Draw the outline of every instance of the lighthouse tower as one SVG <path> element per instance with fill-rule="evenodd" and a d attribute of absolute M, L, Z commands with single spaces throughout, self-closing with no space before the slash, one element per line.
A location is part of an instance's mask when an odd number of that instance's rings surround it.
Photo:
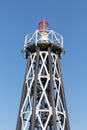
<path fill-rule="evenodd" d="M 25 39 L 24 50 L 23 48 L 25 59 L 26 57 L 27 63 L 25 75 L 24 82 L 21 99 L 17 123 L 16 130 L 70 130 L 68 117 L 67 108 L 66 104 L 64 91 L 62 78 L 60 66 L 60 60 L 62 57 L 62 52 L 64 51 L 63 42 L 63 37 L 59 34 L 52 30 L 48 30 L 48 23 L 46 20 L 42 20 L 39 24 L 37 30 L 30 34 L 26 35 Z"/>

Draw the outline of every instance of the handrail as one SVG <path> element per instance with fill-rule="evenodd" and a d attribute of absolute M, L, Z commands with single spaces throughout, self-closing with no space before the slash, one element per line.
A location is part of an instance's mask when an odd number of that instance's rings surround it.
<path fill-rule="evenodd" d="M 24 46 L 25 48 L 26 44 L 34 44 L 34 42 L 37 46 L 37 43 L 42 43 L 41 38 L 41 34 L 43 33 L 39 30 L 37 30 L 33 32 L 29 34 L 28 33 L 25 37 L 25 41 Z M 63 36 L 59 34 L 52 30 L 47 30 L 44 32 L 47 32 L 47 39 L 48 37 L 47 43 L 57 44 L 58 46 L 58 44 L 62 46 L 63 48 Z"/>

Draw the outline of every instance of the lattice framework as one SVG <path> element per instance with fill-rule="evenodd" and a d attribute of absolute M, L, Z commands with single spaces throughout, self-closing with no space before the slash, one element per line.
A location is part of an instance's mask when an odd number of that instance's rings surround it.
<path fill-rule="evenodd" d="M 35 130 L 49 130 L 52 125 L 52 118 L 53 112 L 50 97 L 51 99 L 50 88 L 50 84 L 49 86 L 50 79 L 49 68 L 48 57 L 49 59 L 48 52 L 49 51 L 40 51 L 39 56 L 38 76 L 37 79 L 38 80 L 37 85 L 37 92 L 35 116 Z M 26 83 L 27 91 L 25 99 L 21 109 L 21 113 L 20 113 L 22 124 L 22 130 L 29 130 L 31 123 L 32 112 L 33 104 L 32 105 L 34 96 L 33 94 L 34 88 L 35 76 L 36 58 L 37 53 L 35 52 L 30 55 L 30 65 L 28 71 L 27 70 L 26 81 L 25 79 Z M 58 63 L 58 55 L 54 53 L 51 53 L 52 66 L 52 70 L 53 86 L 54 92 L 55 110 L 55 114 L 57 125 L 57 129 L 60 130 L 65 130 L 65 122 L 67 117 L 66 116 L 66 112 L 64 106 L 63 100 L 61 96 L 62 91 L 61 78 L 59 74 Z"/>

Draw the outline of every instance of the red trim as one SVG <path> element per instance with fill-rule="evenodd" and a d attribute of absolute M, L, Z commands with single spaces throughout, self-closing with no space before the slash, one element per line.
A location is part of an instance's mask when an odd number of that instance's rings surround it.
<path fill-rule="evenodd" d="M 39 32 L 44 32 L 48 33 L 48 30 L 40 30 L 39 28 Z"/>

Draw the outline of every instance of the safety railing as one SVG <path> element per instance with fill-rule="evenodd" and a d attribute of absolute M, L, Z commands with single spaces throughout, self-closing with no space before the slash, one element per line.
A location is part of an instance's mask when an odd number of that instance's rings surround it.
<path fill-rule="evenodd" d="M 45 30 L 45 32 L 47 36 L 47 43 L 49 44 L 50 43 L 58 45 L 61 45 L 63 48 L 63 36 L 59 34 L 52 30 Z M 26 46 L 26 44 L 35 44 L 37 47 L 37 43 L 42 43 L 42 39 L 41 34 L 42 36 L 42 31 L 40 30 L 36 30 L 35 32 L 28 34 L 25 36 L 25 41 L 24 46 Z M 43 40 L 45 40 L 44 38 Z"/>

